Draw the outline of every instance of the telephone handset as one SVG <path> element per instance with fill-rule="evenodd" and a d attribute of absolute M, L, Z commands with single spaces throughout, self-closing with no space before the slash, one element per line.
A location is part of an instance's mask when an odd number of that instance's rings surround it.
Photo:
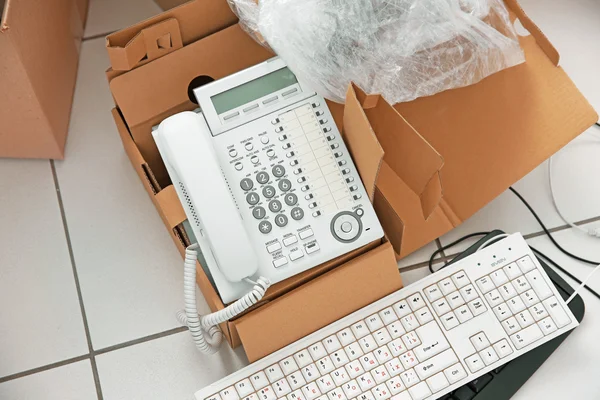
<path fill-rule="evenodd" d="M 239 282 L 254 275 L 258 268 L 258 259 L 245 229 L 239 212 L 231 195 L 208 135 L 209 129 L 202 115 L 192 112 L 184 112 L 162 122 L 160 126 L 163 135 L 156 135 L 160 150 L 174 185 L 187 210 L 190 222 L 198 233 L 197 240 L 203 242 L 200 246 L 205 257 L 212 259 L 219 270 L 229 282 Z M 180 176 L 194 176 L 195 178 L 184 182 L 179 179 Z M 167 136 L 169 140 L 161 140 Z"/>

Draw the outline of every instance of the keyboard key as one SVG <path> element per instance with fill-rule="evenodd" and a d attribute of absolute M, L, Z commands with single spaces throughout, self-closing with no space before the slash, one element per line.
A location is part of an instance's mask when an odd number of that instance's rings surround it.
<path fill-rule="evenodd" d="M 530 271 L 536 268 L 535 264 L 534 263 L 529 256 L 524 256 L 524 257 L 518 260 L 517 259 L 517 264 L 521 270 L 522 273 L 525 274 Z"/>
<path fill-rule="evenodd" d="M 244 397 L 244 399 L 242 400 L 259 400 L 259 398 L 257 394 L 255 393 L 253 393 L 248 396 Z"/>
<path fill-rule="evenodd" d="M 347 371 L 349 376 L 353 379 L 363 374 L 365 371 L 360 362 L 360 360 L 355 360 L 345 365 L 345 367 Z"/>
<path fill-rule="evenodd" d="M 372 370 L 372 375 L 374 378 L 377 384 L 379 384 L 384 382 L 390 377 L 385 366 L 384 365 L 380 365 Z"/>
<path fill-rule="evenodd" d="M 360 357 L 360 361 L 365 371 L 369 371 L 378 366 L 378 363 L 374 355 L 375 354 L 371 352 L 371 353 L 364 354 L 364 355 Z"/>
<path fill-rule="evenodd" d="M 481 332 L 471 337 L 470 340 L 474 347 L 475 347 L 476 351 L 480 351 L 490 346 L 490 343 L 485 333 Z"/>
<path fill-rule="evenodd" d="M 286 377 L 290 386 L 292 390 L 295 390 L 301 387 L 306 384 L 306 381 L 302 375 L 299 371 L 297 371 L 290 374 Z"/>
<path fill-rule="evenodd" d="M 325 393 L 335 388 L 335 384 L 331 376 L 332 375 L 327 374 L 317 379 L 317 384 L 319 388 L 322 393 Z"/>
<path fill-rule="evenodd" d="M 444 315 L 445 314 L 451 311 L 451 307 L 450 306 L 445 298 L 442 298 L 432 303 L 434 309 L 438 316 Z"/>
<path fill-rule="evenodd" d="M 361 392 L 361 391 L 358 384 L 356 380 L 351 380 L 342 386 L 342 388 L 345 394 L 348 399 L 352 399 L 362 393 Z"/>
<path fill-rule="evenodd" d="M 429 386 L 431 390 L 431 392 L 436 393 L 444 389 L 449 386 L 449 383 L 443 372 L 441 372 L 427 379 L 426 381 Z"/>
<path fill-rule="evenodd" d="M 391 393 L 390 391 L 385 384 L 380 384 L 373 389 L 372 392 L 375 398 L 375 400 L 386 400 L 390 398 L 391 397 Z"/>
<path fill-rule="evenodd" d="M 406 351 L 407 351 L 407 349 L 402 339 L 401 338 L 397 338 L 388 344 L 388 346 L 390 350 L 394 356 L 398 356 Z"/>
<path fill-rule="evenodd" d="M 299 368 L 301 368 L 307 365 L 312 363 L 313 361 L 307 349 L 304 349 L 294 355 L 294 358 Z"/>
<path fill-rule="evenodd" d="M 511 354 L 512 354 L 513 351 L 511 347 L 508 342 L 504 339 L 503 339 L 493 345 L 493 347 L 497 354 L 500 358 L 503 358 Z"/>
<path fill-rule="evenodd" d="M 324 345 L 327 352 L 331 354 L 332 353 L 342 348 L 341 344 L 338 339 L 335 335 L 332 335 L 324 340 Z"/>
<path fill-rule="evenodd" d="M 515 315 L 516 318 L 521 328 L 525 328 L 530 325 L 534 323 L 534 320 L 528 310 L 525 310 Z"/>
<path fill-rule="evenodd" d="M 287 394 L 291 393 L 291 389 L 288 382 L 287 382 L 286 378 L 283 378 L 278 381 L 276 381 L 273 385 L 273 389 L 274 389 L 277 396 L 279 398 L 285 397 Z"/>
<path fill-rule="evenodd" d="M 397 317 L 395 313 L 391 307 L 387 307 L 379 313 L 380 316 L 384 324 L 387 325 L 397 320 Z"/>
<path fill-rule="evenodd" d="M 415 315 L 420 325 L 423 325 L 433 320 L 433 317 L 428 307 L 423 307 L 415 312 Z"/>
<path fill-rule="evenodd" d="M 411 313 L 411 311 L 406 300 L 401 300 L 393 305 L 393 308 L 399 318 L 401 318 Z"/>
<path fill-rule="evenodd" d="M 436 374 L 453 365 L 459 361 L 456 356 L 453 349 L 449 349 L 429 359 L 415 367 L 415 371 L 416 371 L 420 379 L 424 380 Z"/>
<path fill-rule="evenodd" d="M 443 324 L 446 330 L 449 330 L 459 325 L 459 322 L 455 315 L 451 310 L 449 313 L 445 314 L 441 317 L 442 324 Z"/>
<path fill-rule="evenodd" d="M 475 379 L 467 384 L 469 388 L 470 388 L 476 393 L 478 393 L 482 391 L 484 387 L 488 385 L 494 377 L 490 374 L 485 374 Z"/>
<path fill-rule="evenodd" d="M 544 335 L 548 335 L 552 333 L 557 330 L 557 328 L 552 318 L 548 317 L 539 322 L 538 321 L 538 325 L 544 334 Z"/>
<path fill-rule="evenodd" d="M 508 318 L 512 315 L 506 303 L 503 303 L 495 307 L 493 307 L 493 310 L 495 314 L 499 321 L 503 321 Z"/>
<path fill-rule="evenodd" d="M 409 392 L 413 400 L 422 400 L 430 396 L 432 393 L 428 386 L 426 382 L 422 382 L 409 389 Z"/>
<path fill-rule="evenodd" d="M 491 346 L 480 352 L 479 353 L 479 354 L 486 365 L 490 365 L 499 360 L 499 358 L 494 349 Z"/>
<path fill-rule="evenodd" d="M 452 366 L 444 370 L 444 373 L 450 384 L 453 384 L 463 379 L 467 376 L 467 374 L 463 367 L 460 363 L 457 363 Z"/>
<path fill-rule="evenodd" d="M 384 327 L 383 321 L 381 319 L 377 313 L 366 318 L 365 322 L 366 322 L 367 326 L 371 332 L 373 332 L 380 329 Z"/>
<path fill-rule="evenodd" d="M 465 304 L 465 301 L 458 291 L 455 291 L 446 296 L 446 298 L 451 308 L 454 309 Z"/>
<path fill-rule="evenodd" d="M 544 336 L 537 324 L 533 324 L 517 333 L 510 336 L 511 339 L 515 347 L 519 350 L 532 343 L 540 339 Z"/>
<path fill-rule="evenodd" d="M 216 394 L 212 396 L 205 399 L 206 400 L 221 400 L 220 395 L 218 394 Z"/>
<path fill-rule="evenodd" d="M 350 328 L 346 328 L 339 332 L 338 332 L 337 336 L 342 346 L 346 346 L 351 343 L 356 341 L 356 340 Z"/>
<path fill-rule="evenodd" d="M 395 339 L 401 336 L 406 332 L 400 321 L 396 321 L 387 326 L 388 333 L 389 332 L 392 339 Z"/>
<path fill-rule="evenodd" d="M 441 291 L 437 285 L 438 284 L 435 284 L 428 287 L 424 290 L 426 296 L 430 302 L 434 302 L 434 301 L 439 299 L 443 296 Z"/>
<path fill-rule="evenodd" d="M 519 294 L 523 293 L 528 290 L 532 288 L 531 287 L 528 281 L 524 276 L 519 276 L 521 277 L 518 277 L 512 281 L 513 285 L 516 289 Z"/>
<path fill-rule="evenodd" d="M 335 388 L 335 389 L 327 393 L 329 400 L 347 400 L 347 398 L 341 388 Z"/>
<path fill-rule="evenodd" d="M 516 314 L 522 311 L 526 308 L 525 304 L 519 296 L 516 296 L 507 301 L 507 304 L 513 314 Z"/>
<path fill-rule="evenodd" d="M 408 351 L 400 356 L 399 358 L 401 361 L 405 369 L 409 369 L 413 367 L 419 363 L 419 361 L 415 355 L 413 351 Z"/>
<path fill-rule="evenodd" d="M 478 294 L 475 289 L 474 286 L 469 284 L 470 285 L 466 286 L 459 290 L 459 291 L 463 298 L 465 302 L 469 302 L 477 298 Z"/>
<path fill-rule="evenodd" d="M 384 328 L 377 331 L 373 334 L 373 336 L 377 344 L 377 346 L 381 346 L 386 344 L 391 341 L 391 337 L 386 328 Z"/>
<path fill-rule="evenodd" d="M 265 373 L 265 372 L 261 371 L 250 377 L 250 380 L 255 390 L 257 391 L 261 389 L 269 384 L 269 382 Z"/>
<path fill-rule="evenodd" d="M 319 360 L 316 364 L 319 370 L 321 375 L 326 374 L 334 370 L 335 368 L 333 363 L 330 357 L 326 356 Z"/>
<path fill-rule="evenodd" d="M 413 311 L 417 310 L 425 306 L 426 305 L 420 293 L 415 293 L 407 298 L 407 301 L 410 307 Z"/>
<path fill-rule="evenodd" d="M 486 308 L 481 299 L 482 298 L 478 298 L 467 304 L 469 308 L 474 316 L 478 316 L 486 311 Z"/>
<path fill-rule="evenodd" d="M 235 384 L 234 386 L 240 398 L 243 398 L 249 395 L 254 392 L 254 389 L 251 384 L 249 379 L 245 379 Z"/>
<path fill-rule="evenodd" d="M 414 369 L 409 369 L 400 374 L 400 376 L 405 386 L 410 387 L 417 383 L 419 380 L 419 378 L 416 373 Z"/>
<path fill-rule="evenodd" d="M 316 383 L 315 382 L 311 382 L 303 387 L 302 391 L 307 400 L 313 400 L 321 396 L 321 393 Z"/>
<path fill-rule="evenodd" d="M 346 353 L 343 349 L 341 349 L 331 354 L 331 359 L 335 367 L 338 368 L 346 364 L 350 361 Z"/>
<path fill-rule="evenodd" d="M 279 365 L 278 364 L 274 364 L 266 369 L 266 374 L 270 382 L 273 383 L 278 380 L 279 380 L 284 377 L 284 375 Z"/>
<path fill-rule="evenodd" d="M 461 270 L 453 275 L 451 276 L 452 280 L 457 288 L 459 289 L 465 286 L 470 283 L 470 282 L 465 272 Z"/>
<path fill-rule="evenodd" d="M 516 263 L 511 263 L 504 267 L 504 271 L 510 280 L 514 279 L 522 274 L 520 269 L 517 265 Z"/>
<path fill-rule="evenodd" d="M 231 386 L 227 388 L 220 392 L 220 396 L 221 400 L 239 400 L 239 396 L 236 390 L 233 386 Z M 263 399 L 266 400 L 270 400 L 268 399 Z"/>
<path fill-rule="evenodd" d="M 391 352 L 386 345 L 385 345 L 375 350 L 374 354 L 376 358 L 379 363 L 379 364 L 383 364 L 391 359 L 392 359 L 392 354 Z"/>
<path fill-rule="evenodd" d="M 302 374 L 306 381 L 307 382 L 311 382 L 317 379 L 320 375 L 320 373 L 317 368 L 315 364 L 311 364 L 302 368 Z"/>
<path fill-rule="evenodd" d="M 525 275 L 530 284 L 540 300 L 544 300 L 549 297 L 553 295 L 552 291 L 541 274 L 539 270 L 535 269 Z"/>
<path fill-rule="evenodd" d="M 292 372 L 298 370 L 298 367 L 293 357 L 288 357 L 280 362 L 280 365 L 283 371 L 284 375 L 288 375 Z"/>
<path fill-rule="evenodd" d="M 543 302 L 544 306 L 554 321 L 556 325 L 560 328 L 569 324 L 571 320 L 562 307 L 562 306 L 557 300 L 555 296 L 553 296 Z"/>
<path fill-rule="evenodd" d="M 259 400 L 276 400 L 277 396 L 274 390 L 271 386 L 266 386 L 268 387 L 263 388 L 257 392 Z"/>
<path fill-rule="evenodd" d="M 357 341 L 345 347 L 344 349 L 347 355 L 349 360 L 353 360 L 357 359 L 364 354 L 364 353 Z"/>
<path fill-rule="evenodd" d="M 531 306 L 539 302 L 539 300 L 533 289 L 529 290 L 519 296 L 521 297 L 527 307 Z"/>
<path fill-rule="evenodd" d="M 358 381 L 359 385 L 363 391 L 366 391 L 374 387 L 375 387 L 375 381 L 371 374 L 368 372 L 359 377 L 357 381 Z"/>
<path fill-rule="evenodd" d="M 393 377 L 387 381 L 386 384 L 392 395 L 393 396 L 401 392 L 406 389 L 406 387 L 402 381 L 400 377 Z"/>
<path fill-rule="evenodd" d="M 301 389 L 298 389 L 287 395 L 287 400 L 306 400 L 306 399 Z"/>
<path fill-rule="evenodd" d="M 500 292 L 496 289 L 494 289 L 488 293 L 484 296 L 488 302 L 488 304 L 492 307 L 493 307 L 503 302 L 503 298 L 501 297 Z"/>
<path fill-rule="evenodd" d="M 346 370 L 342 367 L 332 372 L 331 376 L 336 386 L 340 386 L 350 380 L 349 375 L 348 375 Z"/>
<path fill-rule="evenodd" d="M 402 372 L 404 369 L 399 358 L 394 358 L 386 363 L 385 365 L 387 369 L 390 376 L 395 376 Z"/>
<path fill-rule="evenodd" d="M 517 295 L 517 293 L 513 285 L 509 282 L 497 288 L 499 291 L 504 300 L 507 300 Z"/>
<path fill-rule="evenodd" d="M 475 353 L 465 359 L 465 362 L 470 371 L 473 373 L 477 372 L 485 366 L 479 354 Z"/>
<path fill-rule="evenodd" d="M 415 315 L 411 313 L 400 320 L 402 324 L 406 331 L 410 331 L 415 329 L 420 325 L 416 319 Z"/>
<path fill-rule="evenodd" d="M 422 362 L 436 355 L 449 348 L 450 346 L 445 337 L 445 336 L 435 321 L 432 321 L 427 324 L 418 328 L 416 331 L 418 337 L 420 338 L 421 344 L 414 348 L 414 352 L 418 359 L 418 360 Z"/>
<path fill-rule="evenodd" d="M 374 396 L 372 395 L 371 391 L 368 391 L 360 395 L 355 399 L 359 400 L 375 400 Z"/>
<path fill-rule="evenodd" d="M 544 307 L 541 303 L 539 303 L 529 308 L 530 312 L 535 320 L 535 321 L 539 321 L 547 317 L 548 313 Z"/>
<path fill-rule="evenodd" d="M 458 388 L 453 394 L 452 400 L 472 400 L 476 395 L 476 393 L 471 389 L 467 386 L 466 385 Z"/>
<path fill-rule="evenodd" d="M 380 346 L 376 343 L 376 342 L 373 336 L 369 334 L 358 341 L 359 344 L 364 352 L 368 352 L 372 351 L 378 347 Z"/>
<path fill-rule="evenodd" d="M 457 290 L 456 286 L 455 285 L 450 277 L 447 278 L 442 280 L 438 283 L 438 285 L 443 295 L 447 295 Z"/>
<path fill-rule="evenodd" d="M 473 315 L 467 305 L 463 305 L 455 310 L 455 314 L 461 324 L 473 318 Z"/>
<path fill-rule="evenodd" d="M 502 322 L 502 325 L 507 334 L 510 335 L 520 330 L 520 327 L 515 317 L 511 317 Z"/>
<path fill-rule="evenodd" d="M 414 348 L 415 347 L 420 344 L 420 340 L 417 336 L 414 331 L 408 333 L 401 337 L 405 345 L 409 350 Z"/>
<path fill-rule="evenodd" d="M 322 343 L 321 342 L 317 342 L 309 347 L 308 350 L 313 360 L 318 360 L 327 355 L 327 353 Z"/>
<path fill-rule="evenodd" d="M 477 285 L 481 291 L 485 294 L 494 289 L 495 289 L 495 285 L 494 284 L 489 277 L 490 276 L 484 276 L 476 281 Z"/>
<path fill-rule="evenodd" d="M 496 286 L 497 287 L 501 286 L 508 282 L 508 278 L 504 271 L 502 269 L 498 269 L 490 274 L 490 277 Z"/>

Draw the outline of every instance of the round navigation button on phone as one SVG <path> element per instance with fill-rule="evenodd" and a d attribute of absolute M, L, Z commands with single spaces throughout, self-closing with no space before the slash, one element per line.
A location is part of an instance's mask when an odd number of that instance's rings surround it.
<path fill-rule="evenodd" d="M 260 232 L 264 234 L 268 234 L 272 229 L 272 224 L 268 221 L 261 221 L 258 226 Z"/>
<path fill-rule="evenodd" d="M 284 167 L 280 165 L 277 165 L 272 168 L 272 172 L 275 177 L 282 177 L 285 173 L 285 169 Z"/>
<path fill-rule="evenodd" d="M 279 227 L 283 227 L 287 225 L 288 221 L 288 217 L 282 214 L 280 214 L 275 217 L 275 222 Z"/>
<path fill-rule="evenodd" d="M 352 224 L 349 222 L 343 222 L 341 225 L 340 229 L 345 233 L 349 233 L 352 229 Z"/>
<path fill-rule="evenodd" d="M 362 232 L 362 222 L 353 212 L 343 211 L 334 216 L 331 222 L 330 228 L 333 235 L 339 242 L 348 243 L 355 241 L 359 237 Z"/>
<path fill-rule="evenodd" d="M 259 206 L 256 206 L 252 211 L 253 216 L 257 219 L 261 219 L 265 217 L 266 213 L 266 211 L 263 207 Z"/>
<path fill-rule="evenodd" d="M 263 171 L 261 171 L 256 175 L 256 179 L 260 184 L 264 184 L 268 182 L 270 178 L 268 173 Z"/>
<path fill-rule="evenodd" d="M 253 188 L 253 182 L 252 180 L 248 178 L 245 178 L 241 180 L 240 184 L 241 188 L 245 191 L 247 191 Z"/>

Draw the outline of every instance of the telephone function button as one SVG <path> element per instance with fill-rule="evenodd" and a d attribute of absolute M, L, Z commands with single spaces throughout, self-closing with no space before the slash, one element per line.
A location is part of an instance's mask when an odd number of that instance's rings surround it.
<path fill-rule="evenodd" d="M 248 142 L 245 144 L 245 148 L 248 152 L 249 151 L 253 150 L 254 146 L 252 142 Z"/>
<path fill-rule="evenodd" d="M 275 217 L 275 222 L 279 227 L 283 227 L 287 225 L 288 221 L 288 217 L 283 214 L 280 214 Z"/>
<path fill-rule="evenodd" d="M 309 228 L 310 229 L 306 229 L 300 232 L 299 233 L 300 239 L 302 239 L 303 240 L 313 236 L 314 234 L 313 230 Z"/>
<path fill-rule="evenodd" d="M 356 210 L 356 214 L 360 217 L 362 217 L 364 214 L 364 210 L 360 208 Z"/>
<path fill-rule="evenodd" d="M 237 156 L 238 154 L 236 149 L 230 149 L 229 152 L 229 156 L 233 158 Z"/>
<path fill-rule="evenodd" d="M 256 206 L 252 211 L 254 218 L 259 219 L 263 219 L 266 215 L 266 211 L 263 207 L 259 206 Z"/>
<path fill-rule="evenodd" d="M 333 219 L 331 223 L 331 231 L 333 235 L 338 241 L 346 243 L 356 240 L 360 235 L 362 231 L 362 223 L 356 215 L 350 212 L 345 211 L 337 214 Z"/>
<path fill-rule="evenodd" d="M 268 221 L 263 221 L 259 223 L 259 229 L 261 233 L 266 234 L 270 233 L 272 229 L 272 224 Z"/>
<path fill-rule="evenodd" d="M 282 205 L 280 201 L 278 200 L 274 200 L 269 203 L 269 209 L 273 212 L 278 212 L 282 209 Z"/>
<path fill-rule="evenodd" d="M 287 264 L 288 262 L 287 257 L 283 256 L 274 260 L 273 263 L 274 267 L 277 268 L 281 267 Z"/>
<path fill-rule="evenodd" d="M 265 135 L 264 135 L 262 136 L 261 136 L 260 140 L 262 144 L 266 144 L 265 145 L 269 143 L 269 137 Z"/>
<path fill-rule="evenodd" d="M 293 193 L 287 193 L 284 198 L 285 203 L 289 206 L 293 206 L 297 203 L 298 197 Z"/>
<path fill-rule="evenodd" d="M 248 178 L 245 178 L 241 180 L 240 184 L 241 188 L 245 191 L 251 190 L 252 189 L 254 184 L 252 180 Z"/>
<path fill-rule="evenodd" d="M 257 164 L 259 163 L 259 157 L 257 156 L 252 156 L 251 158 L 251 162 L 256 165 Z"/>
<path fill-rule="evenodd" d="M 268 157 L 272 157 L 271 158 L 275 156 L 275 151 L 272 149 L 267 150 L 267 153 L 266 153 Z"/>
<path fill-rule="evenodd" d="M 301 249 L 294 249 L 290 251 L 289 256 L 292 261 L 294 261 L 303 257 L 304 255 Z"/>
<path fill-rule="evenodd" d="M 311 254 L 319 250 L 320 248 L 317 242 L 312 242 L 314 243 L 311 243 L 306 246 L 306 250 L 307 254 Z"/>
<path fill-rule="evenodd" d="M 275 177 L 282 177 L 285 173 L 285 169 L 284 167 L 280 165 L 277 165 L 272 168 L 272 172 Z"/>
<path fill-rule="evenodd" d="M 291 215 L 294 220 L 301 220 L 304 216 L 304 211 L 299 207 L 294 207 L 291 211 Z"/>
<path fill-rule="evenodd" d="M 237 171 L 239 171 L 243 169 L 243 164 L 241 162 L 237 162 L 234 166 Z"/>
<path fill-rule="evenodd" d="M 264 184 L 268 182 L 270 178 L 268 173 L 263 171 L 261 171 L 256 175 L 256 179 L 260 184 Z"/>
<path fill-rule="evenodd" d="M 289 246 L 298 242 L 297 236 L 293 235 L 289 237 L 288 237 L 283 240 L 283 244 L 286 246 Z"/>
<path fill-rule="evenodd" d="M 271 253 L 273 253 L 281 249 L 282 247 L 279 241 L 275 241 L 277 242 L 271 244 L 266 247 L 268 252 Z"/>
<path fill-rule="evenodd" d="M 275 195 L 276 191 L 274 187 L 270 185 L 266 186 L 265 186 L 262 191 L 263 195 L 267 198 L 271 198 Z"/>
<path fill-rule="evenodd" d="M 287 179 L 283 179 L 279 182 L 278 186 L 281 191 L 286 192 L 291 189 L 291 182 Z"/>
<path fill-rule="evenodd" d="M 279 118 L 276 118 L 272 120 L 271 123 L 274 125 L 280 122 Z"/>
<path fill-rule="evenodd" d="M 246 200 L 250 205 L 254 205 L 258 203 L 260 199 L 259 195 L 253 192 L 252 193 L 248 193 L 246 197 Z"/>

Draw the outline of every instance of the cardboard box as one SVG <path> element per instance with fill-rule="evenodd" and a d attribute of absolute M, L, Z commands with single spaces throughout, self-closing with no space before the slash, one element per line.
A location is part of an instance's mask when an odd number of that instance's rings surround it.
<path fill-rule="evenodd" d="M 168 10 L 172 8 L 176 7 L 189 1 L 191 0 L 155 0 L 156 3 L 164 10 Z"/>
<path fill-rule="evenodd" d="M 0 157 L 37 158 L 47 158 L 62 159 L 69 121 L 78 63 L 79 53 L 87 11 L 88 0 L 61 0 L 47 1 L 25 0 L 6 0 L 0 26 L 0 83 L 3 95 L 0 99 Z"/>
<path fill-rule="evenodd" d="M 394 251 L 396 258 L 403 257 L 458 225 L 596 121 L 597 115 L 559 66 L 557 52 L 514 0 L 505 0 L 513 17 L 518 19 L 532 34 L 520 40 L 528 61 L 524 64 L 498 73 L 475 85 L 442 93 L 392 107 L 377 95 L 365 95 L 358 87 L 350 86 L 345 106 L 328 102 L 335 120 L 343 135 L 384 227 L 388 241 L 344 264 L 335 263 L 314 272 L 318 277 L 301 275 L 284 285 L 277 298 L 227 325 L 228 337 L 233 346 L 242 342 L 251 360 L 266 354 L 344 315 L 396 286 L 400 280 L 376 259 Z M 106 43 L 112 66 L 107 73 L 117 106 L 113 113 L 126 150 L 178 246 L 183 251 L 184 233 L 177 227 L 186 218 L 150 134 L 151 127 L 172 114 L 197 107 L 188 97 L 189 89 L 205 82 L 223 77 L 271 57 L 270 53 L 246 36 L 223 0 L 196 0 L 109 36 Z M 199 273 L 198 283 L 213 310 L 223 307 L 203 273 Z M 349 276 L 335 283 L 344 286 L 339 298 L 327 293 L 335 288 L 332 276 Z M 318 317 L 301 313 L 306 301 Z M 266 326 L 272 328 L 273 335 L 256 334 Z M 331 306 L 326 309 L 313 301 L 315 297 Z M 352 264 L 361 271 L 361 275 L 352 275 Z M 391 286 L 384 280 L 394 278 Z M 351 298 L 353 307 L 345 307 Z"/>

